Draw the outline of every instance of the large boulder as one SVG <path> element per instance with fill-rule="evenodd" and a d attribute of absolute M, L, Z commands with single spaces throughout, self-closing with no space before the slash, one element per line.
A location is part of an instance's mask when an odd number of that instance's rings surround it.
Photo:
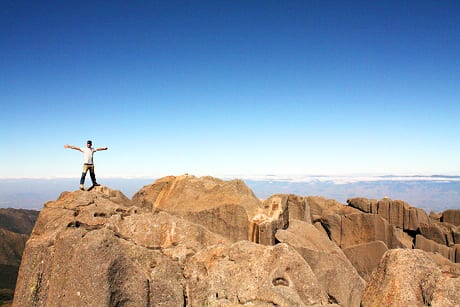
<path fill-rule="evenodd" d="M 377 268 L 383 255 L 388 249 L 385 243 L 381 241 L 373 241 L 355 245 L 344 249 L 343 251 L 352 264 L 356 269 L 359 274 L 365 281 L 369 281 L 372 273 L 375 268 Z"/>
<path fill-rule="evenodd" d="M 187 282 L 186 290 L 187 302 L 189 306 L 236 306 L 240 305 L 257 306 L 319 306 L 328 305 L 328 296 L 322 289 L 316 277 L 304 259 L 292 248 L 285 244 L 279 244 L 275 246 L 265 246 L 246 241 L 241 241 L 229 246 L 217 245 L 203 250 L 192 257 L 185 268 L 185 275 Z"/>
<path fill-rule="evenodd" d="M 374 199 L 370 199 L 361 197 L 357 197 L 353 198 L 347 199 L 347 203 L 348 205 L 366 213 L 376 214 L 378 213 L 378 209 L 377 205 L 378 201 Z"/>
<path fill-rule="evenodd" d="M 452 235 L 454 243 L 455 244 L 460 244 L 460 227 L 457 227 L 452 229 Z"/>
<path fill-rule="evenodd" d="M 457 306 L 460 301 L 460 279 L 456 276 L 443 274 L 440 269 L 425 252 L 420 250 L 398 249 L 386 251 L 378 267 L 373 273 L 370 281 L 363 295 L 361 306 L 438 306 L 440 307 Z"/>
<path fill-rule="evenodd" d="M 201 225 L 234 241 L 245 240 L 249 239 L 250 221 L 254 216 L 262 211 L 262 203 L 246 185 L 243 181 L 239 180 L 226 181 L 211 177 L 203 177 L 199 178 L 189 175 L 171 176 L 159 179 L 151 185 L 145 186 L 133 196 L 132 200 L 134 205 L 153 211 L 164 211 L 184 218 L 190 221 Z"/>
<path fill-rule="evenodd" d="M 429 224 L 430 220 L 426 212 L 422 209 L 410 206 L 408 203 L 400 200 L 392 200 L 389 198 L 385 198 L 376 202 L 375 200 L 363 198 L 352 198 L 347 200 L 348 205 L 358 209 L 366 213 L 377 214 L 387 220 L 392 225 L 405 230 L 413 231 L 417 231 L 421 223 Z"/>
<path fill-rule="evenodd" d="M 270 218 L 281 219 L 287 219 L 283 224 L 288 224 L 290 220 L 294 219 L 306 222 L 311 224 L 310 208 L 306 198 L 304 197 L 292 194 L 276 194 L 271 196 L 263 202 L 264 211 Z"/>
<path fill-rule="evenodd" d="M 442 211 L 442 215 L 441 219 L 443 223 L 444 222 L 452 224 L 458 226 L 460 226 L 460 210 L 458 209 L 450 209 L 443 212 Z"/>
<path fill-rule="evenodd" d="M 441 222 L 442 214 L 443 213 L 437 213 L 433 211 L 430 211 L 429 217 L 431 221 L 436 222 Z"/>
<path fill-rule="evenodd" d="M 333 199 L 329 199 L 319 196 L 307 196 L 306 199 L 308 205 L 309 205 L 311 216 L 313 221 L 315 221 L 319 220 L 323 213 L 323 211 L 330 209 L 334 211 L 338 210 L 333 208 L 340 208 L 344 207 L 344 205 Z"/>
<path fill-rule="evenodd" d="M 20 269 L 13 306 L 172 306 L 185 305 L 183 267 L 185 260 L 203 248 L 216 243 L 225 244 L 226 239 L 210 232 L 202 227 L 165 213 L 153 214 L 131 206 L 131 202 L 119 192 L 100 187 L 89 192 L 81 191 L 63 193 L 57 201 L 47 203 L 41 212 L 31 237 L 27 243 Z"/>
<path fill-rule="evenodd" d="M 302 221 L 292 220 L 287 230 L 280 230 L 276 233 L 276 237 L 280 242 L 288 244 L 296 249 L 308 263 L 320 283 L 323 290 L 326 291 L 331 301 L 338 303 L 341 306 L 359 306 L 361 299 L 362 293 L 366 285 L 365 281 L 359 276 L 356 270 L 339 247 L 313 225 Z"/>
<path fill-rule="evenodd" d="M 179 264 L 157 251 L 138 246 L 127 240 L 120 239 L 115 233 L 107 228 L 89 230 L 82 227 L 78 227 L 59 234 L 53 246 L 45 246 L 34 241 L 28 246 L 21 269 L 13 306 L 131 306 L 184 305 L 184 300 L 182 291 L 184 282 Z"/>
<path fill-rule="evenodd" d="M 345 215 L 331 214 L 328 212 L 324 212 L 322 218 L 322 225 L 324 226 L 330 237 L 338 246 L 344 249 L 359 244 L 375 241 L 383 241 L 389 248 L 408 247 L 407 244 L 411 244 L 408 240 L 404 239 L 404 235 L 393 226 L 389 224 L 387 220 L 375 214 L 357 213 L 349 214 Z"/>
<path fill-rule="evenodd" d="M 451 245 L 450 250 L 449 258 L 452 262 L 459 263 L 460 263 L 460 244 L 456 244 L 452 246 Z"/>
<path fill-rule="evenodd" d="M 275 234 L 280 229 L 285 229 L 288 227 L 291 220 L 295 219 L 311 223 L 310 208 L 305 197 L 303 197 L 291 194 L 276 194 L 271 196 L 263 202 L 263 212 L 255 216 L 251 221 L 250 238 L 252 242 L 268 245 L 273 245 L 276 243 Z"/>
<path fill-rule="evenodd" d="M 425 250 L 423 251 L 429 252 L 438 253 L 448 259 L 452 260 L 450 256 L 451 252 L 450 248 L 444 244 L 440 244 L 421 235 L 417 235 L 416 238 L 415 248 L 418 249 Z"/>
<path fill-rule="evenodd" d="M 456 227 L 452 225 L 447 223 L 437 222 L 433 222 L 429 224 L 420 224 L 419 230 L 421 234 L 428 239 L 432 240 L 440 244 L 448 246 L 455 244 L 454 239 L 454 235 Z"/>
<path fill-rule="evenodd" d="M 166 255 L 183 265 L 187 259 L 198 251 L 208 246 L 219 244 L 229 244 L 229 240 L 209 231 L 205 228 L 199 225 L 177 217 L 164 212 L 159 212 L 156 214 L 151 213 L 135 214 L 122 217 L 120 216 L 113 218 L 107 222 L 107 227 L 111 229 L 122 238 L 126 238 L 138 245 L 146 248 L 150 250 L 160 250 Z"/>
<path fill-rule="evenodd" d="M 132 200 L 134 205 L 141 207 L 146 207 L 153 210 L 163 210 L 172 213 L 197 212 L 208 209 L 230 204 L 243 206 L 247 211 L 248 215 L 252 216 L 256 214 L 261 206 L 261 202 L 243 181 L 238 179 L 234 180 L 226 181 L 216 178 L 207 176 L 198 178 L 191 175 L 185 175 L 181 176 L 170 176 L 159 179 L 152 184 L 144 187 L 134 195 Z"/>
<path fill-rule="evenodd" d="M 26 245 L 19 273 L 13 306 L 233 306 L 240 303 L 255 306 L 265 306 L 271 303 L 281 306 L 328 306 L 334 301 L 322 288 L 320 283 L 308 264 L 296 250 L 285 244 L 266 246 L 245 241 L 232 244 L 230 239 L 210 231 L 206 228 L 163 210 L 154 212 L 136 206 L 120 192 L 97 186 L 91 191 L 64 192 L 56 201 L 47 202 L 40 214 L 31 236 Z"/>
<path fill-rule="evenodd" d="M 455 263 L 449 260 L 440 254 L 436 252 L 426 252 L 429 257 L 435 262 L 445 275 L 446 274 L 450 274 L 454 276 L 460 276 L 460 263 Z M 457 247 L 457 251 L 459 250 Z"/>

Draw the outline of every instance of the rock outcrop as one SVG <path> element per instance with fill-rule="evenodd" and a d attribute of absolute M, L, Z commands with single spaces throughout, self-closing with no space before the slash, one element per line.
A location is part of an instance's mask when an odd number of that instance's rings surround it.
<path fill-rule="evenodd" d="M 377 241 L 368 242 L 360 244 L 354 245 L 343 250 L 344 253 L 356 269 L 359 274 L 364 280 L 368 282 L 374 269 L 378 267 L 382 257 L 388 249 L 385 243 L 377 240 Z"/>
<path fill-rule="evenodd" d="M 186 303 L 183 292 L 185 282 L 182 270 L 183 261 L 204 247 L 218 243 L 226 243 L 226 239 L 209 231 L 202 227 L 166 213 L 153 214 L 132 206 L 130 201 L 120 193 L 101 186 L 89 192 L 79 191 L 62 194 L 57 201 L 45 204 L 30 239 L 27 243 L 15 293 L 14 306 L 181 306 Z"/>
<path fill-rule="evenodd" d="M 19 275 L 13 306 L 220 306 L 230 306 L 248 304 L 261 307 L 270 304 L 282 306 L 330 306 L 331 298 L 305 259 L 289 244 L 263 245 L 243 240 L 234 242 L 234 238 L 223 236 L 187 219 L 183 209 L 176 216 L 165 202 L 160 210 L 151 211 L 151 207 L 137 207 L 120 192 L 97 186 L 90 192 L 85 191 L 65 192 L 56 200 L 45 204 L 26 247 Z M 247 231 L 247 224 L 239 226 Z"/>
<path fill-rule="evenodd" d="M 295 219 L 310 223 L 311 222 L 310 208 L 306 199 L 307 198 L 289 194 L 276 194 L 264 201 L 263 206 L 264 210 L 259 210 L 260 213 L 253 218 L 251 222 L 250 237 L 252 242 L 268 245 L 274 245 L 276 242 L 275 234 L 280 229 L 286 229 L 291 221 Z"/>
<path fill-rule="evenodd" d="M 302 257 L 293 249 L 284 243 L 271 247 L 256 244 L 246 241 L 241 241 L 229 246 L 215 246 L 204 250 L 193 256 L 185 269 L 185 275 L 187 279 L 186 292 L 190 306 L 235 306 L 239 305 L 260 306 L 321 306 L 328 305 L 328 296 L 321 287 L 314 273 Z"/>
<path fill-rule="evenodd" d="M 453 235 L 455 230 L 455 227 L 451 225 L 446 223 L 437 222 L 433 222 L 429 224 L 421 224 L 419 228 L 420 233 L 426 238 L 433 241 L 438 242 L 436 243 L 449 246 L 455 244 Z"/>
<path fill-rule="evenodd" d="M 153 211 L 165 211 L 201 225 L 234 241 L 245 240 L 249 239 L 250 220 L 261 211 L 262 203 L 246 185 L 240 180 L 225 181 L 211 177 L 203 177 L 199 178 L 189 175 L 166 177 L 158 180 L 153 184 L 144 187 L 133 196 L 133 205 Z"/>
<path fill-rule="evenodd" d="M 104 187 L 96 187 L 90 191 L 63 192 L 57 200 L 45 203 L 26 246 L 20 268 L 13 306 L 286 306 L 365 306 L 388 305 L 447 306 L 458 301 L 458 278 L 460 265 L 451 262 L 460 260 L 458 226 L 443 222 L 443 216 L 437 222 L 402 201 L 353 199 L 353 206 L 319 197 L 276 194 L 261 202 L 241 180 L 224 181 L 216 178 L 185 175 L 165 177 L 143 188 L 130 200 L 120 192 Z"/>
<path fill-rule="evenodd" d="M 377 217 L 381 217 L 391 225 L 393 234 L 392 236 L 384 236 L 391 239 L 387 240 L 380 239 L 390 248 L 396 248 L 401 247 L 410 248 L 414 247 L 429 252 L 438 253 L 453 262 L 459 262 L 458 251 L 457 245 L 460 244 L 460 232 L 459 227 L 455 224 L 460 222 L 460 210 L 446 210 L 442 214 L 438 214 L 431 212 L 429 217 L 423 210 L 411 206 L 403 201 L 386 198 L 379 201 L 371 199 L 361 198 L 354 198 L 347 200 L 348 205 Z M 345 248 L 338 237 L 337 232 L 337 217 L 326 219 L 326 225 L 332 225 L 334 230 L 335 238 Z M 377 232 L 382 235 L 385 233 L 379 230 Z"/>
<path fill-rule="evenodd" d="M 419 227 L 421 223 L 429 223 L 429 218 L 424 210 L 410 206 L 408 203 L 400 200 L 392 200 L 387 198 L 377 201 L 372 199 L 358 198 L 347 199 L 348 205 L 358 209 L 366 213 L 376 214 L 387 220 L 392 225 L 405 230 L 416 231 Z"/>
<path fill-rule="evenodd" d="M 452 224 L 458 226 L 460 226 L 460 210 L 459 210 L 449 209 L 451 210 L 447 210 L 442 213 L 441 221 L 444 222 Z"/>
<path fill-rule="evenodd" d="M 457 306 L 460 301 L 460 281 L 458 276 L 444 275 L 440 269 L 425 252 L 420 250 L 398 249 L 394 249 L 386 252 L 377 269 L 373 273 L 370 281 L 364 293 L 362 300 L 362 306 L 438 306 L 440 307 Z"/>
<path fill-rule="evenodd" d="M 335 302 L 341 306 L 359 306 L 361 299 L 362 293 L 367 283 L 358 275 L 356 270 L 339 247 L 331 241 L 322 233 L 311 224 L 302 221 L 292 220 L 288 229 L 277 231 L 276 238 L 280 241 L 294 247 L 297 251 L 307 262 L 318 279 L 323 289 L 327 292 L 330 301 Z"/>

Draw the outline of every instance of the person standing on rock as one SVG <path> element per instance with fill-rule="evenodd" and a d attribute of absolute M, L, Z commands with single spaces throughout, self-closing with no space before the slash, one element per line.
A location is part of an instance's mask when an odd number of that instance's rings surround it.
<path fill-rule="evenodd" d="M 84 159 L 83 171 L 81 176 L 80 183 L 80 190 L 84 190 L 84 183 L 86 175 L 87 172 L 90 171 L 90 176 L 93 184 L 93 188 L 95 186 L 99 186 L 101 185 L 97 183 L 95 174 L 94 169 L 93 156 L 96 151 L 108 150 L 108 147 L 98 148 L 94 149 L 92 146 L 92 141 L 88 139 L 87 143 L 86 148 L 81 148 L 74 146 L 66 144 L 65 143 L 64 148 L 68 149 L 68 148 L 80 151 L 83 153 Z"/>

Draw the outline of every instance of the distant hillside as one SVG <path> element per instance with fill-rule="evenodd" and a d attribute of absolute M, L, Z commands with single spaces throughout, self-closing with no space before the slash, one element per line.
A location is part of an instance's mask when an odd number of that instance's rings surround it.
<path fill-rule="evenodd" d="M 0 302 L 12 299 L 16 283 L 17 276 L 23 253 L 26 242 L 28 239 L 38 217 L 39 211 L 7 208 L 9 209 L 0 208 Z"/>
<path fill-rule="evenodd" d="M 0 208 L 0 227 L 16 233 L 25 234 L 29 235 L 31 232 L 39 215 L 39 211 L 33 210 L 20 209 L 6 208 Z"/>

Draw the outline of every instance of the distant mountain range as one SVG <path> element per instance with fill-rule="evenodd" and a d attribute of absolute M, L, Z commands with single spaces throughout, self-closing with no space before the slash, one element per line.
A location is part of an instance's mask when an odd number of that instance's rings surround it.
<path fill-rule="evenodd" d="M 379 199 L 386 197 L 403 200 L 428 212 L 432 211 L 439 212 L 448 209 L 460 209 L 460 176 L 452 175 L 381 175 L 375 176 L 365 175 L 341 176 L 321 175 L 281 176 L 269 174 L 260 176 L 222 176 L 223 179 L 242 178 L 259 198 L 266 198 L 275 193 L 285 193 L 306 196 L 321 196 L 345 203 L 348 198 L 357 197 L 363 197 Z M 0 179 L 0 208 L 19 208 L 40 210 L 46 201 L 55 200 L 62 191 L 73 191 L 78 189 L 78 178 L 54 178 L 52 179 Z M 156 178 L 100 178 L 101 183 L 114 189 L 122 191 L 126 196 L 130 197 L 143 186 L 153 183 Z"/>

